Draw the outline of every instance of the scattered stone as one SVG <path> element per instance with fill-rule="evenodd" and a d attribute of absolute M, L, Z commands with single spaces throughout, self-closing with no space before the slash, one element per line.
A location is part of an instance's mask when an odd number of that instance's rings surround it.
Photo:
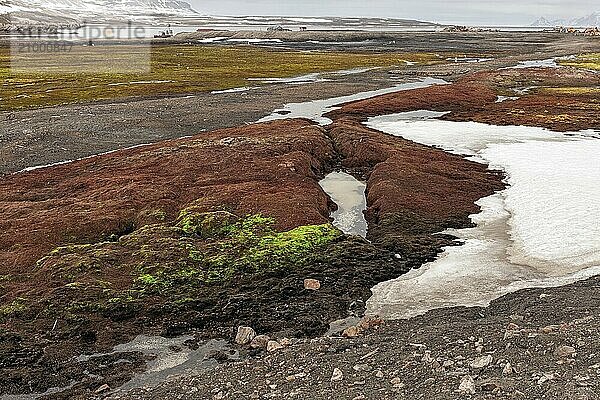
<path fill-rule="evenodd" d="M 240 345 L 246 345 L 251 343 L 252 341 L 256 336 L 256 332 L 250 327 L 248 327 L 240 326 L 239 328 L 238 326 L 237 336 L 236 334 L 235 342 Z"/>
<path fill-rule="evenodd" d="M 110 386 L 107 384 L 103 384 L 94 391 L 94 393 L 98 394 L 110 390 Z"/>
<path fill-rule="evenodd" d="M 337 368 L 336 367 L 333 371 L 332 378 L 331 376 L 331 381 L 334 382 L 343 380 L 343 374 L 341 370 Z"/>
<path fill-rule="evenodd" d="M 251 340 L 250 346 L 253 348 L 261 348 L 265 349 L 266 348 L 268 343 L 271 339 L 269 336 L 265 335 L 259 335 L 255 337 Z"/>
<path fill-rule="evenodd" d="M 378 316 L 364 316 L 361 320 L 358 325 L 359 330 L 366 330 L 373 329 L 378 327 L 384 323 L 384 320 Z"/>
<path fill-rule="evenodd" d="M 564 345 L 563 346 L 559 346 L 555 351 L 555 355 L 561 358 L 574 357 L 576 354 L 576 349 L 570 346 Z"/>
<path fill-rule="evenodd" d="M 510 375 L 514 372 L 512 366 L 510 362 L 507 362 L 503 369 L 502 374 L 505 375 Z"/>
<path fill-rule="evenodd" d="M 448 368 L 453 366 L 456 363 L 452 360 L 448 360 L 444 361 L 442 365 L 444 368 Z"/>
<path fill-rule="evenodd" d="M 282 346 L 287 347 L 291 345 L 292 343 L 292 341 L 288 338 L 283 338 L 279 340 L 279 342 Z"/>
<path fill-rule="evenodd" d="M 538 379 L 537 383 L 540 385 L 549 381 L 555 379 L 555 377 L 554 373 L 543 373 L 543 375 Z"/>
<path fill-rule="evenodd" d="M 283 349 L 285 347 L 282 345 L 277 341 L 273 340 L 269 340 L 266 347 L 268 352 L 271 352 Z"/>
<path fill-rule="evenodd" d="M 474 379 L 469 375 L 465 375 L 462 379 L 459 386 L 458 391 L 463 394 L 475 394 L 476 392 Z"/>
<path fill-rule="evenodd" d="M 319 290 L 321 286 L 321 282 L 315 279 L 304 279 L 304 288 L 307 290 Z"/>
<path fill-rule="evenodd" d="M 384 378 L 384 374 L 381 370 L 377 370 L 375 375 L 376 377 L 382 379 L 380 378 Z"/>
<path fill-rule="evenodd" d="M 343 337 L 352 338 L 359 336 L 360 332 L 360 330 L 358 326 L 350 326 L 343 331 L 342 334 Z"/>
<path fill-rule="evenodd" d="M 482 369 L 488 367 L 493 361 L 493 357 L 490 355 L 486 355 L 484 356 L 475 358 L 472 362 L 471 361 L 470 367 L 476 369 Z"/>
<path fill-rule="evenodd" d="M 372 367 L 370 365 L 366 364 L 357 364 L 353 366 L 353 369 L 358 372 L 365 371 L 371 371 L 372 369 Z"/>
<path fill-rule="evenodd" d="M 422 361 L 426 363 L 429 363 L 433 362 L 433 358 L 431 356 L 431 351 L 425 351 L 425 352 L 422 358 Z"/>

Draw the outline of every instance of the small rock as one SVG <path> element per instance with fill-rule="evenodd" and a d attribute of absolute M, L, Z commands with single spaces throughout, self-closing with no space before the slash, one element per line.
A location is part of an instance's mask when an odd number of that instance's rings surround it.
<path fill-rule="evenodd" d="M 271 352 L 283 349 L 284 347 L 279 342 L 274 340 L 270 340 L 267 344 L 267 348 L 266 346 L 268 352 Z"/>
<path fill-rule="evenodd" d="M 469 375 L 467 375 L 462 378 L 458 390 L 460 393 L 467 394 L 475 394 L 476 392 L 474 379 Z"/>
<path fill-rule="evenodd" d="M 360 330 L 367 330 L 376 328 L 383 324 L 384 324 L 384 320 L 378 316 L 364 316 L 359 323 L 358 326 Z"/>
<path fill-rule="evenodd" d="M 543 373 L 543 375 L 539 378 L 537 383 L 541 385 L 542 384 L 555 379 L 555 375 L 552 373 Z"/>
<path fill-rule="evenodd" d="M 444 361 L 442 365 L 444 368 L 448 368 L 453 366 L 456 363 L 452 360 L 448 360 Z"/>
<path fill-rule="evenodd" d="M 269 336 L 265 335 L 259 335 L 255 337 L 251 340 L 250 346 L 253 348 L 266 348 L 268 343 L 271 339 Z"/>
<path fill-rule="evenodd" d="M 256 337 L 256 333 L 251 327 L 247 327 L 241 326 L 239 328 L 238 326 L 237 336 L 236 334 L 235 342 L 240 345 L 245 345 L 250 344 L 252 340 Z"/>
<path fill-rule="evenodd" d="M 431 351 L 425 351 L 425 352 L 422 358 L 422 361 L 426 363 L 429 363 L 433 362 L 433 358 L 431 356 Z"/>
<path fill-rule="evenodd" d="M 109 385 L 105 384 L 103 384 L 94 391 L 94 393 L 101 393 L 110 390 L 110 389 Z"/>
<path fill-rule="evenodd" d="M 291 345 L 292 343 L 292 341 L 288 338 L 283 338 L 279 340 L 279 342 L 282 346 L 287 347 Z"/>
<path fill-rule="evenodd" d="M 307 290 L 319 290 L 321 286 L 321 282 L 315 279 L 304 279 L 304 288 Z"/>
<path fill-rule="evenodd" d="M 514 372 L 512 366 L 510 362 L 507 362 L 503 369 L 502 374 L 505 375 L 510 375 Z"/>
<path fill-rule="evenodd" d="M 494 382 L 489 381 L 491 382 L 485 382 L 481 384 L 481 388 L 483 391 L 490 392 L 496 391 L 502 388 L 496 383 Z"/>
<path fill-rule="evenodd" d="M 331 381 L 334 382 L 343 380 L 343 374 L 341 370 L 337 368 L 336 367 L 333 371 L 332 378 L 331 376 Z"/>
<path fill-rule="evenodd" d="M 570 346 L 564 345 L 560 346 L 556 349 L 554 354 L 559 357 L 562 358 L 572 357 L 576 355 L 576 349 Z"/>
<path fill-rule="evenodd" d="M 372 369 L 372 367 L 370 365 L 366 364 L 357 364 L 353 366 L 353 369 L 358 372 L 365 371 L 371 371 Z"/>
<path fill-rule="evenodd" d="M 540 329 L 541 332 L 545 334 L 554 333 L 552 332 L 557 332 L 560 330 L 560 326 L 558 325 L 549 325 Z"/>
<path fill-rule="evenodd" d="M 470 367 L 476 369 L 482 369 L 488 367 L 493 361 L 493 357 L 490 355 L 486 355 L 484 356 L 475 358 L 472 362 L 471 361 Z"/>
<path fill-rule="evenodd" d="M 377 370 L 375 375 L 376 377 L 382 379 L 380 378 L 384 378 L 384 374 L 381 370 Z"/>
<path fill-rule="evenodd" d="M 343 331 L 342 334 L 343 337 L 352 338 L 357 337 L 360 333 L 360 328 L 359 330 L 358 326 L 350 326 Z"/>
<path fill-rule="evenodd" d="M 511 322 L 511 323 L 508 324 L 506 329 L 509 330 L 519 330 L 520 328 L 520 326 L 516 324 Z"/>
<path fill-rule="evenodd" d="M 397 377 L 396 377 L 392 379 L 391 378 L 390 382 L 392 385 L 396 385 L 402 383 L 402 382 L 401 378 Z"/>
<path fill-rule="evenodd" d="M 295 375 L 290 375 L 285 378 L 287 380 L 285 381 L 291 382 L 296 380 L 296 379 Z"/>

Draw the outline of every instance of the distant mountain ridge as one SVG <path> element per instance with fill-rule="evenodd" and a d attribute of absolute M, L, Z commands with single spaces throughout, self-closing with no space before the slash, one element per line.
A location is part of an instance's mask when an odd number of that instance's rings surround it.
<path fill-rule="evenodd" d="M 151 20 L 158 17 L 199 15 L 187 2 L 180 0 L 7 0 L 0 0 L 0 13 L 14 24 L 52 24 L 79 23 L 85 21 L 91 21 L 100 22 L 110 20 Z"/>
<path fill-rule="evenodd" d="M 567 19 L 554 19 L 554 20 L 543 17 L 540 18 L 533 23 L 532 26 L 543 27 L 563 26 L 567 27 L 596 27 L 600 26 L 600 12 L 595 12 L 583 17 Z"/>

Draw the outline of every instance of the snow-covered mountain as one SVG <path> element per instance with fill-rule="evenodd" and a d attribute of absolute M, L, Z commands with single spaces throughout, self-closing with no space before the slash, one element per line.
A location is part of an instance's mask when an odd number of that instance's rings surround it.
<path fill-rule="evenodd" d="M 100 22 L 112 20 L 131 20 L 148 21 L 159 17 L 182 16 L 195 16 L 199 15 L 187 2 L 179 0 L 0 0 L 0 12 L 14 24 L 37 23 L 41 24 L 76 23 L 86 21 Z"/>
<path fill-rule="evenodd" d="M 595 12 L 583 17 L 576 18 L 550 19 L 545 17 L 541 17 L 532 24 L 532 26 L 543 27 L 565 26 L 566 27 L 596 27 L 600 26 L 600 12 Z"/>

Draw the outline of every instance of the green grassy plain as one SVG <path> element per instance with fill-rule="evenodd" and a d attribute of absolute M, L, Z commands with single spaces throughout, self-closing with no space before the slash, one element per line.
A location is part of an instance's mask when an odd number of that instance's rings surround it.
<path fill-rule="evenodd" d="M 0 110 L 4 111 L 42 107 L 83 102 L 144 97 L 179 95 L 253 85 L 261 85 L 259 81 L 248 81 L 249 78 L 267 78 L 288 77 L 311 73 L 332 71 L 363 67 L 404 67 L 406 61 L 428 64 L 442 63 L 448 55 L 437 55 L 426 53 L 377 53 L 308 52 L 275 50 L 245 46 L 231 46 L 164 45 L 149 47 L 137 45 L 119 45 L 88 47 L 79 45 L 73 47 L 70 52 L 58 53 L 39 53 L 23 56 L 34 58 L 18 60 L 8 47 L 0 48 L 0 76 L 2 83 Z M 149 68 L 144 71 L 131 71 L 124 73 L 123 65 L 145 59 Z M 21 64 L 29 66 L 24 71 L 10 66 Z"/>
<path fill-rule="evenodd" d="M 600 70 L 600 53 L 590 53 L 586 54 L 582 54 L 573 59 L 563 60 L 559 61 L 561 65 L 574 67 L 591 70 Z"/>

